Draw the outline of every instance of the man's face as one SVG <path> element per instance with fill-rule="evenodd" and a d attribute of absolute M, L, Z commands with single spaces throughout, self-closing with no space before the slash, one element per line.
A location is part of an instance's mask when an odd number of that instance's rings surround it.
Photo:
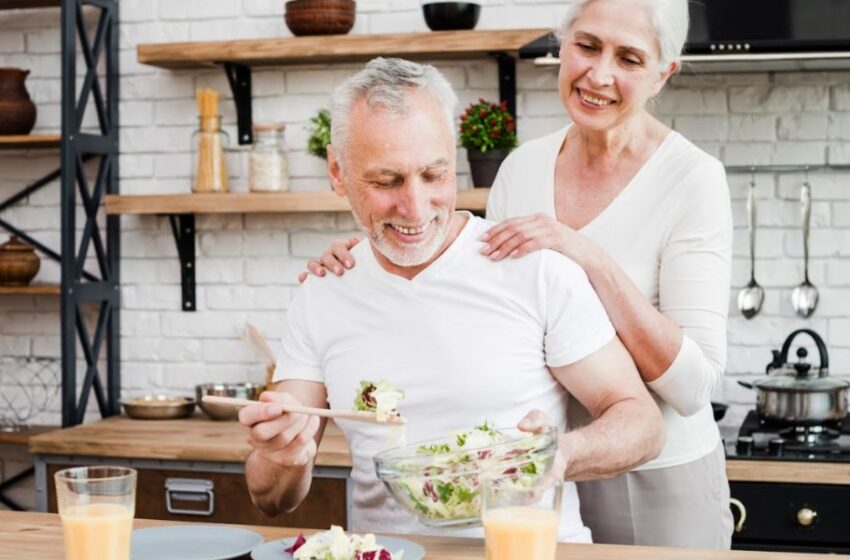
<path fill-rule="evenodd" d="M 368 236 L 382 264 L 399 267 L 414 267 L 430 263 L 445 246 L 451 226 L 456 202 L 456 158 L 452 138 L 440 106 L 432 96 L 414 89 L 408 95 L 409 113 L 402 116 L 388 112 L 381 107 L 369 108 L 363 98 L 354 103 L 350 117 L 347 154 L 335 154 L 329 147 L 329 167 L 335 191 L 348 197 L 356 221 Z M 344 174 L 336 160 L 344 156 Z"/>

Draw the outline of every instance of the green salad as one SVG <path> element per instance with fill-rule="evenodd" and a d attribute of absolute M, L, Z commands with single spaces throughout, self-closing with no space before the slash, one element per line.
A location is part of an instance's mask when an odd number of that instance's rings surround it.
<path fill-rule="evenodd" d="M 375 412 L 376 419 L 381 422 L 385 422 L 392 418 L 399 418 L 400 414 L 397 409 L 398 404 L 404 397 L 404 392 L 385 381 L 361 381 L 354 403 L 355 410 Z"/>
<path fill-rule="evenodd" d="M 436 520 L 454 520 L 479 517 L 481 511 L 480 478 L 482 474 L 503 474 L 511 484 L 528 485 L 533 482 L 548 469 L 551 459 L 539 449 L 539 443 L 532 434 L 522 439 L 510 438 L 486 422 L 470 430 L 456 433 L 442 443 L 419 446 L 416 451 L 417 459 L 398 466 L 399 476 L 391 482 L 407 499 L 408 504 L 425 517 Z M 430 457 L 428 461 L 422 461 L 418 457 Z"/>

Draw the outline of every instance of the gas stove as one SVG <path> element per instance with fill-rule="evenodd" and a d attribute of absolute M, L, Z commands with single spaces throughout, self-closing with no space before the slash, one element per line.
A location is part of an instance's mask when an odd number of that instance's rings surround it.
<path fill-rule="evenodd" d="M 727 457 L 737 459 L 807 461 L 850 462 L 850 414 L 841 421 L 812 426 L 790 426 L 786 424 L 773 424 L 759 420 L 755 410 L 749 412 L 742 425 L 735 441 L 727 441 Z"/>

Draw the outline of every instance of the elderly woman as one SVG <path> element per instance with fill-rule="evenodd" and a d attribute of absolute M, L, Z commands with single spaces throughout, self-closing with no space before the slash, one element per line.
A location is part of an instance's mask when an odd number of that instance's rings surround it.
<path fill-rule="evenodd" d="M 483 252 L 494 260 L 519 257 L 539 249 L 557 250 L 582 265 L 647 385 L 651 388 L 666 421 L 667 442 L 659 458 L 614 479 L 578 483 L 582 517 L 595 542 L 629 544 L 729 548 L 732 524 L 723 449 L 709 399 L 724 370 L 732 230 L 728 190 L 723 165 L 651 115 L 647 107 L 679 66 L 678 58 L 687 35 L 688 17 L 687 0 L 577 0 L 571 4 L 561 27 L 559 90 L 572 124 L 545 137 L 525 143 L 504 161 L 489 197 L 487 216 L 502 221 L 485 235 Z M 346 249 L 357 240 L 338 242 L 309 269 L 322 276 L 326 267 L 338 274 L 354 264 Z M 575 401 L 570 406 L 570 425 L 577 426 L 589 420 Z"/>

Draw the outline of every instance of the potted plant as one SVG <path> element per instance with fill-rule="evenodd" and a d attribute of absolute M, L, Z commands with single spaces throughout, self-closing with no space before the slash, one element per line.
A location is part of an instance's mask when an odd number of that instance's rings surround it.
<path fill-rule="evenodd" d="M 331 122 L 329 110 L 324 108 L 319 110 L 317 114 L 310 119 L 311 126 L 309 127 L 310 135 L 308 141 L 307 148 L 309 153 L 323 159 L 327 159 L 327 147 L 331 140 L 330 134 L 331 130 Z"/>
<path fill-rule="evenodd" d="M 514 118 L 507 109 L 505 100 L 498 104 L 487 102 L 482 98 L 476 103 L 472 103 L 461 116 L 460 135 L 461 145 L 466 149 L 474 187 L 490 187 L 495 179 L 500 164 L 511 150 L 517 146 L 516 123 Z"/>

